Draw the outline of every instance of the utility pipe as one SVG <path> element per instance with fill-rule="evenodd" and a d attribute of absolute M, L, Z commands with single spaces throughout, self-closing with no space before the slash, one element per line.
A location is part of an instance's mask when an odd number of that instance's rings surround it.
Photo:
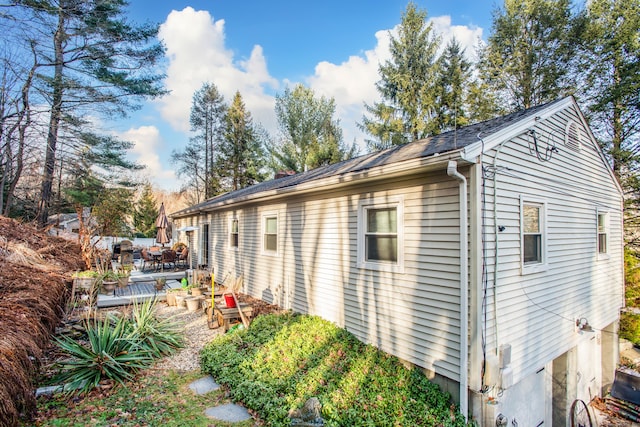
<path fill-rule="evenodd" d="M 459 245 L 460 257 L 460 365 L 460 410 L 467 422 L 468 415 L 468 298 L 468 268 L 467 215 L 467 181 L 464 175 L 457 171 L 457 161 L 449 160 L 447 168 L 447 175 L 456 179 L 459 183 L 459 206 L 460 228 L 459 233 L 460 241 Z"/>
<path fill-rule="evenodd" d="M 502 149 L 507 141 L 503 141 L 498 147 L 493 158 L 493 200 L 494 242 L 494 255 L 493 278 L 492 294 L 493 296 L 493 314 L 495 345 L 496 357 L 499 347 L 499 332 L 498 317 L 497 294 L 498 268 L 499 235 L 497 193 L 498 178 L 497 161 Z"/>

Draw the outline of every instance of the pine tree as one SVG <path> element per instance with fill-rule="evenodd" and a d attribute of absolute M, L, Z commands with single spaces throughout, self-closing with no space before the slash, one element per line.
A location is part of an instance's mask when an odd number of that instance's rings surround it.
<path fill-rule="evenodd" d="M 133 190 L 125 188 L 107 188 L 100 194 L 97 202 L 93 208 L 91 213 L 99 225 L 98 231 L 100 236 L 131 236 L 131 228 L 129 222 L 129 214 L 132 209 Z"/>
<path fill-rule="evenodd" d="M 264 151 L 258 134 L 253 124 L 251 114 L 247 111 L 240 92 L 236 92 L 232 103 L 229 107 L 225 119 L 223 140 L 220 150 L 220 158 L 219 163 L 221 167 L 220 174 L 223 180 L 229 182 L 228 190 L 235 190 L 247 187 L 263 180 L 262 171 L 264 160 Z"/>
<path fill-rule="evenodd" d="M 436 109 L 437 113 L 436 120 L 438 128 L 438 132 L 446 131 L 455 128 L 461 127 L 469 124 L 469 118 L 466 113 L 467 109 L 465 103 L 469 88 L 471 72 L 471 64 L 464 56 L 464 51 L 456 39 L 452 38 L 437 62 L 438 74 L 436 89 L 437 96 Z"/>
<path fill-rule="evenodd" d="M 220 193 L 223 190 L 218 187 L 219 179 L 217 175 L 217 165 L 224 132 L 227 106 L 222 95 L 214 83 L 205 83 L 193 96 L 190 118 L 191 130 L 196 133 L 191 142 L 203 150 L 203 157 L 204 163 L 201 168 L 203 172 L 203 187 L 205 199 Z"/>
<path fill-rule="evenodd" d="M 625 172 L 635 171 L 640 160 L 640 143 L 638 136 L 640 129 L 640 44 L 640 0 L 619 1 L 611 0 L 593 0 L 588 3 L 584 20 L 585 26 L 582 34 L 583 46 L 581 58 L 581 68 L 586 71 L 580 95 L 588 105 L 593 124 L 611 157 L 613 169 L 620 179 Z"/>
<path fill-rule="evenodd" d="M 337 120 L 333 118 L 335 111 L 335 100 L 323 97 L 317 98 L 313 90 L 299 84 L 291 91 L 288 87 L 283 94 L 276 96 L 276 105 L 275 109 L 281 136 L 281 140 L 273 144 L 270 150 L 273 157 L 271 168 L 276 172 L 281 169 L 299 172 L 334 163 L 353 157 L 357 152 L 356 146 L 347 147 L 342 141 L 342 131 Z"/>
<path fill-rule="evenodd" d="M 465 104 L 467 107 L 469 122 L 474 123 L 484 121 L 506 114 L 507 110 L 503 106 L 500 100 L 498 93 L 490 87 L 485 82 L 480 79 L 476 78 L 469 83 Z"/>
<path fill-rule="evenodd" d="M 580 20 L 582 24 L 580 66 L 585 75 L 579 96 L 586 103 L 591 126 L 608 156 L 614 173 L 618 178 L 625 192 L 625 243 L 636 250 L 640 248 L 640 242 L 637 231 L 640 226 L 640 179 L 638 174 L 640 160 L 640 0 L 594 0 L 587 3 L 587 8 Z"/>
<path fill-rule="evenodd" d="M 136 232 L 143 237 L 154 237 L 156 232 L 155 223 L 158 213 L 157 203 L 153 193 L 151 185 L 147 183 L 143 188 L 140 197 L 134 207 L 133 221 Z"/>
<path fill-rule="evenodd" d="M 570 7 L 570 0 L 505 0 L 504 8 L 494 11 L 493 25 L 486 49 L 482 54 L 479 65 L 480 73 L 485 83 L 492 89 L 498 92 L 510 111 L 520 110 L 554 100 L 573 92 L 573 84 L 571 78 L 571 62 L 574 56 L 574 45 L 571 35 L 573 34 Z"/>
<path fill-rule="evenodd" d="M 379 67 L 381 80 L 375 85 L 383 101 L 365 106 L 370 117 L 364 116 L 360 127 L 375 139 L 366 141 L 370 150 L 378 150 L 416 140 L 437 133 L 435 88 L 436 76 L 436 53 L 439 41 L 432 33 L 432 25 L 426 22 L 427 12 L 416 8 L 415 3 L 409 3 L 402 17 L 397 37 L 391 37 L 390 48 L 392 58 Z"/>
<path fill-rule="evenodd" d="M 133 26 L 124 15 L 126 0 L 72 0 L 44 1 L 18 3 L 33 15 L 31 21 L 35 27 L 28 44 L 38 57 L 39 93 L 48 93 L 41 99 L 50 105 L 46 154 L 38 210 L 38 221 L 41 226 L 47 223 L 60 132 L 65 126 L 73 132 L 86 131 L 89 123 L 79 117 L 97 113 L 105 115 L 125 115 L 140 99 L 159 96 L 165 93 L 161 83 L 162 76 L 154 73 L 154 66 L 164 53 L 164 48 L 155 38 L 157 34 L 157 26 L 151 25 Z M 35 39 L 34 34 L 43 37 Z"/>

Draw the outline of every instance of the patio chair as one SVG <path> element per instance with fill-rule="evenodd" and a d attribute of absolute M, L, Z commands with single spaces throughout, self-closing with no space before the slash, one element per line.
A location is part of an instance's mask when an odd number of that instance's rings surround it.
<path fill-rule="evenodd" d="M 171 267 L 172 264 L 174 269 L 176 266 L 176 252 L 172 250 L 167 250 L 162 252 L 162 254 L 160 262 L 162 266 L 163 270 L 166 263 L 167 264 Z"/>
<path fill-rule="evenodd" d="M 188 259 L 188 251 L 189 251 L 187 247 L 184 247 L 177 260 L 176 266 L 183 267 L 187 268 L 189 266 L 187 265 Z"/>
<path fill-rule="evenodd" d="M 146 249 L 142 249 L 141 251 L 142 265 L 141 270 L 144 271 L 147 265 L 151 265 L 150 266 L 155 268 L 156 264 L 156 262 L 154 258 L 148 253 Z"/>

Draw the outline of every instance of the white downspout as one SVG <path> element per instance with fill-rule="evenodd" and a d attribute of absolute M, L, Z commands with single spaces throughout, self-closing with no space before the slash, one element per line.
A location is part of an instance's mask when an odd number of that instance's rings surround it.
<path fill-rule="evenodd" d="M 467 218 L 467 179 L 457 169 L 457 161 L 449 161 L 447 168 L 447 175 L 456 179 L 459 183 L 459 203 L 460 231 L 459 230 L 460 241 L 460 330 L 460 410 L 466 421 L 468 417 L 468 267 Z"/>

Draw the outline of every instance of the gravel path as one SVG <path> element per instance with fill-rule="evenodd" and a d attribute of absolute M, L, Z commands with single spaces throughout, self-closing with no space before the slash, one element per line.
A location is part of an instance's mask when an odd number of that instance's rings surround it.
<path fill-rule="evenodd" d="M 199 310 L 194 312 L 190 312 L 185 308 L 181 308 L 160 303 L 157 309 L 159 315 L 172 317 L 181 324 L 184 330 L 185 346 L 172 356 L 165 357 L 154 366 L 159 369 L 172 369 L 182 371 L 200 370 L 199 357 L 199 352 L 205 345 L 221 333 L 221 328 L 209 329 L 207 322 L 207 317 L 203 310 Z"/>

